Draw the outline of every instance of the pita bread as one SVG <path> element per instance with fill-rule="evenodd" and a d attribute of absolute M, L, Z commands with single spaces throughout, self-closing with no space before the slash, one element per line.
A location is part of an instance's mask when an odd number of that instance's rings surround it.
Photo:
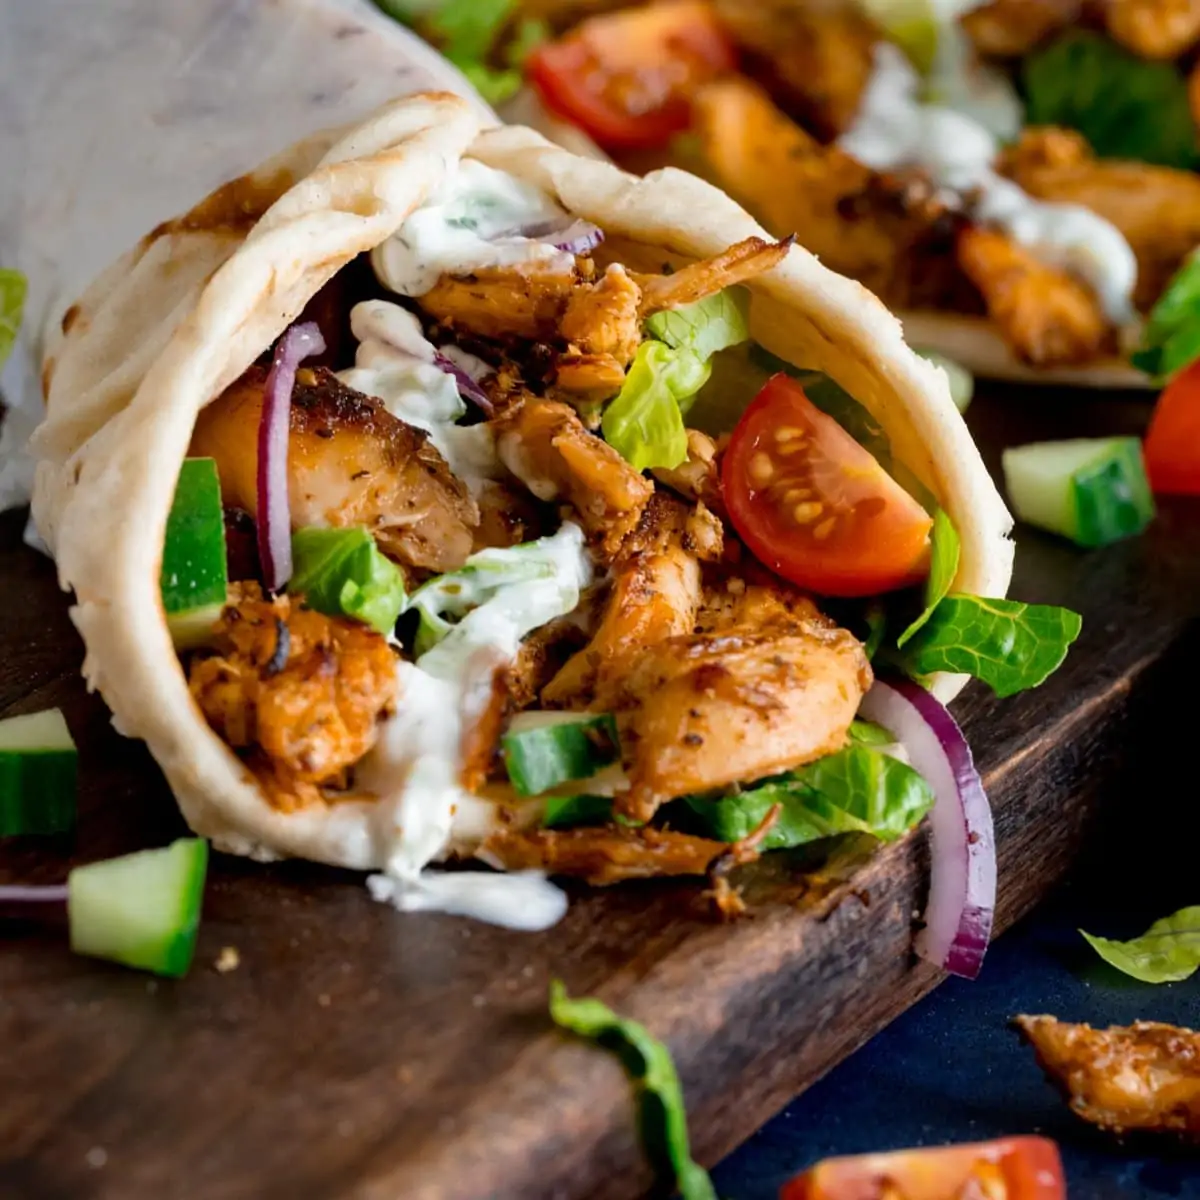
<path fill-rule="evenodd" d="M 705 183 L 672 169 L 638 180 L 605 163 L 576 157 L 523 128 L 481 129 L 478 114 L 455 95 L 427 93 L 392 102 L 356 128 L 309 138 L 154 231 L 105 273 L 68 311 L 44 361 L 48 414 L 32 441 L 38 460 L 33 516 L 57 560 L 61 585 L 76 592 L 72 615 L 86 645 L 84 676 L 102 693 L 121 732 L 144 740 L 162 767 L 192 828 L 224 849 L 257 857 L 298 856 L 362 870 L 382 866 L 383 832 L 372 828 L 378 806 L 353 802 L 283 814 L 266 802 L 252 776 L 207 724 L 192 699 L 165 622 L 158 590 L 162 543 L 178 472 L 198 413 L 272 344 L 324 283 L 352 258 L 386 240 L 466 153 L 538 185 L 570 211 L 639 246 L 683 259 L 707 256 L 762 230 L 739 206 Z M 1012 565 L 1011 520 L 952 401 L 944 373 L 907 349 L 899 322 L 859 284 L 831 273 L 797 247 L 777 269 L 750 284 L 752 331 L 768 349 L 798 365 L 827 372 L 870 409 L 890 438 L 896 454 L 938 498 L 958 528 L 963 545 L 956 589 L 1000 597 L 1007 589 Z M 956 694 L 963 680 L 949 676 L 934 685 L 944 700 Z"/>

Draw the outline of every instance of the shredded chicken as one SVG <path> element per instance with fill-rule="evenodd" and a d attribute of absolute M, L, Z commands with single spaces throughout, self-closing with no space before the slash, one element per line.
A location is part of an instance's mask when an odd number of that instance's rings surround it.
<path fill-rule="evenodd" d="M 691 633 L 702 596 L 699 560 L 683 546 L 689 515 L 686 505 L 657 492 L 643 511 L 641 522 L 623 547 L 600 624 L 588 646 L 574 655 L 543 690 L 542 702 L 555 707 L 585 708 L 599 691 L 611 686 L 641 649 L 669 637 Z"/>
<path fill-rule="evenodd" d="M 247 760 L 273 806 L 287 812 L 323 801 L 323 788 L 345 788 L 349 769 L 375 744 L 381 720 L 394 709 L 398 689 L 394 654 L 383 637 L 360 622 L 327 616 L 300 606 L 294 598 L 265 599 L 257 583 L 232 584 L 229 601 L 215 629 L 212 652 L 195 656 L 189 669 L 189 689 L 209 724 L 230 746 L 247 752 Z"/>
<path fill-rule="evenodd" d="M 1015 1024 L 1036 1053 L 1039 1064 L 1064 1095 L 1072 1110 L 1083 1119 L 1119 1135 L 1137 1131 L 1171 1133 L 1188 1142 L 1200 1142 L 1200 1034 L 1191 1030 L 1154 1022 L 1139 1021 L 1130 1026 L 1096 1030 L 1086 1024 L 1063 1023 L 1047 1015 L 1017 1017 Z"/>
<path fill-rule="evenodd" d="M 1106 0 L 1104 11 L 1108 31 L 1114 39 L 1142 58 L 1167 60 L 1177 58 L 1191 48 L 1200 38 L 1200 0 Z"/>
<path fill-rule="evenodd" d="M 329 370 L 300 369 L 292 399 L 288 451 L 288 499 L 293 526 L 366 526 L 375 536 L 382 550 L 405 565 L 440 572 L 458 568 L 470 553 L 480 512 L 463 483 L 455 477 L 425 432 L 396 419 L 377 402 L 341 384 Z M 254 514 L 257 508 L 257 432 L 261 421 L 266 369 L 255 365 L 199 414 L 189 453 L 216 459 L 224 504 Z"/>
<path fill-rule="evenodd" d="M 724 843 L 651 827 L 638 829 L 609 825 L 562 830 L 540 830 L 528 832 L 503 831 L 492 835 L 479 852 L 480 857 L 506 870 L 540 869 L 548 873 L 579 878 L 593 886 L 604 886 L 632 879 L 679 875 L 704 875 L 710 866 L 726 849 Z"/>
<path fill-rule="evenodd" d="M 488 548 L 506 548 L 533 540 L 552 532 L 543 507 L 528 492 L 494 480 L 485 482 L 477 497 L 480 520 L 474 534 L 472 551 Z"/>
<path fill-rule="evenodd" d="M 464 277 L 445 275 L 420 300 L 421 307 L 438 321 L 456 329 L 464 329 L 477 336 L 502 340 L 548 341 L 555 338 L 568 301 L 580 282 L 576 272 L 551 269 L 544 265 L 534 264 L 482 268 Z"/>
<path fill-rule="evenodd" d="M 1016 58 L 1025 55 L 1042 42 L 1075 22 L 1082 7 L 1082 0 L 991 0 L 980 7 L 969 10 L 960 17 L 960 24 L 980 55 L 997 58 Z"/>
<path fill-rule="evenodd" d="M 702 502 L 708 510 L 719 515 L 725 513 L 721 490 L 716 441 L 699 430 L 687 429 L 688 452 L 684 462 L 673 468 L 656 468 L 651 472 L 658 481 L 687 499 Z"/>
<path fill-rule="evenodd" d="M 688 305 L 774 268 L 785 258 L 795 241 L 795 234 L 790 234 L 775 243 L 756 237 L 745 238 L 714 257 L 687 265 L 668 275 L 636 275 L 636 280 L 641 290 L 641 315 L 647 315 Z"/>
<path fill-rule="evenodd" d="M 611 562 L 627 534 L 635 528 L 654 486 L 600 438 L 588 432 L 575 412 L 563 403 L 530 398 L 512 406 L 493 421 L 498 453 L 507 468 L 541 500 L 561 499 L 571 504 L 600 558 Z"/>
<path fill-rule="evenodd" d="M 1095 159 L 1086 141 L 1078 133 L 1051 127 L 1035 127 L 1024 130 L 1017 144 L 1000 156 L 999 168 L 1027 192 L 1041 200 L 1082 205 L 1114 224 L 1128 241 L 1138 261 L 1138 279 L 1133 301 L 1141 312 L 1150 309 L 1185 256 L 1200 242 L 1200 177 L 1192 172 L 1132 162 Z"/>
<path fill-rule="evenodd" d="M 582 355 L 607 356 L 622 365 L 631 362 L 641 341 L 640 312 L 642 297 L 638 284 L 631 278 L 621 264 L 615 263 L 608 266 L 603 276 L 593 285 L 576 288 L 569 298 L 559 328 L 559 334 L 568 344 L 572 352 Z"/>
<path fill-rule="evenodd" d="M 809 600 L 755 584 L 729 591 L 726 606 L 701 616 L 697 632 L 668 637 L 641 648 L 611 666 L 612 685 L 597 692 L 593 708 L 617 712 L 629 789 L 617 797 L 618 812 L 638 820 L 649 820 L 661 803 L 676 796 L 701 792 L 793 768 L 839 749 L 872 675 L 861 644 L 850 634 L 817 616 Z"/>
<path fill-rule="evenodd" d="M 1095 295 L 1082 283 L 1046 264 L 1001 232 L 980 228 L 965 230 L 958 241 L 958 262 L 983 294 L 991 318 L 1016 354 L 1036 366 L 1082 363 L 1094 359 L 1112 342 L 1115 334 Z"/>
<path fill-rule="evenodd" d="M 825 140 L 833 140 L 852 124 L 873 69 L 874 47 L 881 34 L 859 5 L 838 0 L 809 0 L 801 5 L 794 0 L 716 0 L 716 8 L 722 21 L 749 58 L 747 73 L 766 82 L 772 93 L 780 97 L 790 113 Z"/>

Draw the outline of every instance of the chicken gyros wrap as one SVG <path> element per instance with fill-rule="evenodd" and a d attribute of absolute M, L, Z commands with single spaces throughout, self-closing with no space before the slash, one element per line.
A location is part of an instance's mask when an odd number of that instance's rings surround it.
<path fill-rule="evenodd" d="M 939 783 L 923 777 L 919 752 L 897 749 L 923 703 L 956 729 L 942 707 L 974 673 L 1003 695 L 1037 683 L 1056 667 L 1079 626 L 1072 613 L 1003 600 L 1011 572 L 1010 520 L 937 368 L 908 350 L 897 322 L 861 285 L 832 273 L 788 239 L 776 242 L 718 189 L 673 169 L 637 179 L 606 163 L 575 157 L 524 128 L 486 128 L 462 99 L 425 93 L 393 102 L 358 127 L 306 140 L 151 232 L 69 308 L 43 365 L 49 412 L 36 434 L 35 521 L 53 553 L 87 649 L 83 670 L 126 735 L 144 739 L 167 776 L 189 825 L 220 848 L 262 859 L 291 855 L 373 872 L 372 891 L 404 908 L 439 908 L 531 928 L 554 921 L 566 902 L 547 874 L 607 883 L 636 876 L 705 873 L 730 856 L 852 831 L 897 838 L 930 810 Z M 428 864 L 471 855 L 502 871 L 429 871 Z"/>

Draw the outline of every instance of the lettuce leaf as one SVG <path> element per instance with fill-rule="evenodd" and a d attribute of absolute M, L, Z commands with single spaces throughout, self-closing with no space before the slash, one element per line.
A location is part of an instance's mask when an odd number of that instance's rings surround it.
<path fill-rule="evenodd" d="M 779 817 L 760 843 L 763 850 L 789 848 L 844 833 L 867 833 L 883 841 L 893 841 L 915 826 L 932 806 L 934 798 L 929 784 L 911 767 L 852 737 L 850 746 L 797 770 L 766 780 L 738 794 L 720 797 L 689 797 L 687 802 L 710 837 L 727 842 L 737 841 L 755 831 L 775 804 L 782 806 Z"/>
<path fill-rule="evenodd" d="M 930 571 L 926 582 L 923 611 L 897 638 L 896 646 L 901 648 L 926 624 L 948 592 L 958 571 L 960 555 L 960 541 L 952 523 L 943 510 L 939 509 L 935 514 L 931 538 L 931 552 Z"/>
<path fill-rule="evenodd" d="M 404 577 L 398 568 L 380 552 L 372 536 L 365 528 L 334 529 L 310 527 L 297 530 L 292 537 L 293 573 L 289 583 L 289 593 L 303 594 L 309 607 L 329 615 L 343 615 L 359 620 L 385 635 L 391 633 L 406 600 Z"/>
<path fill-rule="evenodd" d="M 944 598 L 894 657 L 907 674 L 917 678 L 937 672 L 966 673 L 988 684 L 1002 698 L 1041 684 L 1060 664 L 1081 630 L 1082 620 L 1076 612 L 1055 606 L 1028 604 L 1013 600 L 953 594 Z"/>
<path fill-rule="evenodd" d="M 1079 931 L 1102 958 L 1116 969 L 1141 981 L 1153 984 L 1186 980 L 1200 968 L 1200 905 L 1182 909 L 1154 923 L 1142 936 L 1123 942 L 1110 940 Z"/>
<path fill-rule="evenodd" d="M 1197 133 L 1189 107 L 1186 79 L 1173 63 L 1143 61 L 1097 32 L 1073 29 L 1027 57 L 1021 72 L 1027 101 L 1026 120 L 1027 125 L 1060 125 L 1080 131 L 1100 158 L 1129 159 L 1183 169 L 1194 168 L 1198 159 Z"/>
<path fill-rule="evenodd" d="M 26 295 L 27 283 L 25 276 L 14 269 L 0 268 L 0 368 L 2 368 L 10 353 L 21 323 Z"/>
<path fill-rule="evenodd" d="M 1151 311 L 1144 325 L 1139 346 L 1131 357 L 1133 365 L 1152 377 L 1163 380 L 1170 378 L 1200 357 L 1200 249 L 1191 252 L 1169 282 Z"/>
<path fill-rule="evenodd" d="M 667 1047 L 648 1032 L 640 1023 L 620 1017 L 599 999 L 584 997 L 570 998 L 561 980 L 553 979 L 550 985 L 550 1016 L 557 1025 L 616 1054 L 637 1086 L 642 1140 L 647 1157 L 664 1184 L 673 1184 L 682 1200 L 717 1200 L 717 1194 L 707 1173 L 691 1158 L 687 1127 L 687 1115 L 680 1081 Z"/>
<path fill-rule="evenodd" d="M 893 745 L 896 739 L 889 731 L 877 724 L 856 718 L 851 724 L 848 734 L 852 740 L 869 746 Z"/>
<path fill-rule="evenodd" d="M 690 350 L 673 348 L 660 341 L 646 340 L 641 345 L 619 393 L 606 409 L 602 419 L 602 431 L 606 441 L 639 471 L 659 467 L 674 468 L 687 458 L 687 437 L 682 415 L 684 403 L 694 397 L 710 376 L 711 367 Z"/>
<path fill-rule="evenodd" d="M 653 337 L 676 350 L 689 350 L 705 362 L 718 352 L 743 343 L 749 338 L 746 292 L 741 287 L 730 287 L 704 299 L 677 309 L 655 313 L 646 320 L 646 328 Z"/>

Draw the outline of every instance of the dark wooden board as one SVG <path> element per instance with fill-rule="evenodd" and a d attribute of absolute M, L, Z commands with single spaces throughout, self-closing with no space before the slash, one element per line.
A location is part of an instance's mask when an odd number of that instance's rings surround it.
<path fill-rule="evenodd" d="M 670 1041 L 686 1089 L 697 1157 L 710 1164 L 939 981 L 939 973 L 910 957 L 911 917 L 922 904 L 926 846 L 920 834 L 864 860 L 847 854 L 814 879 L 799 880 L 778 857 L 746 872 L 749 918 L 715 924 L 693 887 L 663 883 L 578 895 L 562 924 L 543 935 L 514 934 L 447 917 L 404 917 L 370 901 L 359 877 L 298 863 L 267 867 L 215 857 L 196 967 L 177 984 L 74 958 L 54 931 L 5 925 L 0 937 L 0 1195 L 24 1200 L 210 1198 L 630 1198 L 649 1186 L 634 1134 L 628 1086 L 615 1061 L 554 1032 L 545 1013 L 547 979 L 559 974 L 573 993 L 596 993 Z M 1000 703 L 976 686 L 957 705 L 994 803 L 999 849 L 1001 930 L 1036 903 L 1068 867 L 1115 766 L 1130 718 L 1163 702 L 1162 673 L 1183 672 L 1200 578 L 1200 505 L 1174 502 L 1144 538 L 1090 554 L 1033 533 L 1022 534 L 1013 594 L 1025 599 L 1070 604 L 1085 613 L 1084 634 L 1066 666 L 1041 689 Z M 69 864 L 166 841 L 182 826 L 142 746 L 115 736 L 102 705 L 78 683 L 79 648 L 49 563 L 19 545 L 19 520 L 0 520 L 0 714 L 61 704 L 81 746 L 81 822 L 74 844 L 0 846 L 0 882 L 60 880 Z M 1140 430 L 1145 402 L 1083 394 L 992 390 L 968 414 L 994 466 L 1001 445 L 1045 437 Z M 212 966 L 223 946 L 237 947 L 241 966 L 223 975 Z"/>

